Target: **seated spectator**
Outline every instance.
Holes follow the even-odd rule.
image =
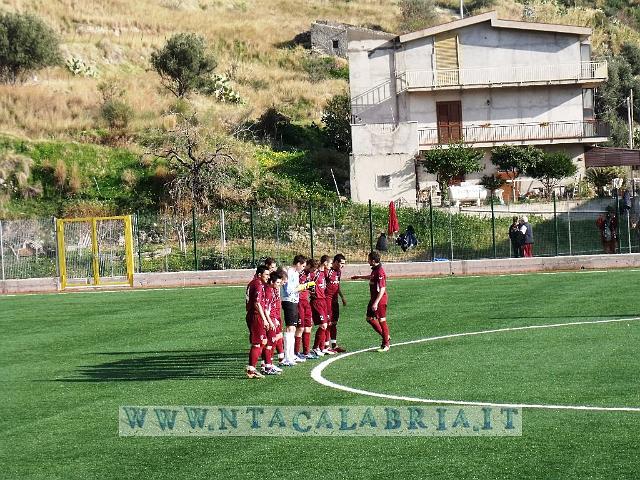
[[[387,252],[388,250],[388,241],[385,233],[383,231],[378,238],[376,244],[375,249],[379,252]]]

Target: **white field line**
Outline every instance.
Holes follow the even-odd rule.
[[[462,405],[485,406],[508,408],[527,408],[561,410],[603,411],[614,412],[640,412],[640,407],[603,407],[583,405],[518,404],[483,402],[443,399],[435,399],[403,396],[372,392],[341,385],[326,379],[322,375],[323,370],[331,364],[347,357],[365,352],[377,350],[378,346],[339,355],[324,361],[316,366],[311,372],[312,379],[321,384],[328,387],[352,393],[386,399],[420,403]],[[542,325],[525,326],[461,333],[432,337],[392,344],[393,348],[401,346],[452,338],[495,333],[539,329],[596,324],[637,321],[640,317],[627,318]]]

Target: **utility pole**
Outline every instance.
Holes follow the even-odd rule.
[[[631,88],[630,94],[626,99],[627,107],[627,111],[629,135],[629,148],[633,149],[634,145],[633,144],[633,91]]]
[[[464,14],[463,10],[464,6],[464,0],[460,0],[460,19],[462,19],[464,18]]]

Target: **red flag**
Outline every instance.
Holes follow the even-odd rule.
[[[388,229],[388,233],[390,236],[395,233],[399,232],[399,225],[397,216],[394,202],[392,201],[389,205],[389,210]]]

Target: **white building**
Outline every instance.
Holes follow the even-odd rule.
[[[496,172],[489,155],[491,148],[498,145],[536,145],[542,148],[565,150],[583,173],[585,148],[607,140],[608,128],[594,117],[593,103],[594,89],[607,79],[607,62],[591,62],[590,29],[581,27],[499,20],[494,11],[396,37],[371,39],[362,34],[350,37],[348,50],[352,112],[351,196],[354,201],[388,202],[402,200],[414,205],[419,194],[435,181],[414,160],[421,152],[456,140],[485,150],[484,171],[459,180],[478,181],[482,175]]]

